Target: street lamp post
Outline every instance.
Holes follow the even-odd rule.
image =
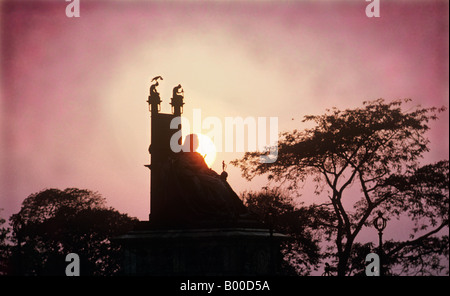
[[[380,266],[380,276],[384,274],[382,272],[383,270],[382,266],[383,260],[383,254],[382,237],[382,233],[386,226],[387,219],[384,218],[382,213],[380,210],[378,213],[378,217],[374,219],[373,223],[375,228],[378,230],[379,240],[379,248]]]

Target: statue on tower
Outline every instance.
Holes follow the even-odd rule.
[[[184,91],[181,85],[182,84],[179,84],[173,88],[173,93],[171,101],[172,109],[174,115],[176,116],[180,116],[182,112],[182,110],[184,103],[183,101],[184,97]]]
[[[147,101],[149,104],[149,108],[153,115],[154,114],[158,113],[160,110],[160,104],[161,102],[160,95],[156,88],[159,84],[158,80],[160,79],[162,80],[164,79],[160,76],[156,76],[150,81],[156,81],[150,87],[150,92],[149,97]]]
[[[173,88],[173,98],[177,98],[179,97],[184,98],[184,91],[181,85],[182,84],[178,84],[177,86]]]
[[[158,98],[160,94],[159,93],[156,89],[157,86],[159,85],[158,80],[159,79],[163,80],[164,79],[160,76],[158,76],[154,77],[151,81],[151,82],[155,81],[155,83],[151,85],[150,90],[150,94],[151,98],[153,96],[158,96]]]

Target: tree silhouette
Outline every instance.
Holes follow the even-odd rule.
[[[80,271],[82,275],[110,275],[115,274],[119,271],[121,260],[120,246],[111,241],[112,238],[130,230],[136,220],[105,206],[105,199],[97,193],[81,189],[69,188],[64,190],[54,189],[48,189],[31,195],[24,200],[20,212],[11,216],[11,221],[13,232],[13,238],[16,244],[13,249],[12,256],[13,273],[27,275],[64,275],[66,265],[65,256],[70,253],[77,253],[80,258]]]
[[[0,275],[4,275],[7,274],[7,261],[10,256],[10,244],[9,246],[8,241],[10,230],[10,229],[2,225],[6,224],[4,223],[7,221],[0,216]],[[1,212],[4,209],[0,209],[0,214]]]
[[[379,210],[387,211],[391,218],[401,215],[411,209],[403,204],[407,202],[418,206],[421,202],[421,195],[401,194],[400,189],[397,194],[389,193],[388,188],[393,186],[394,176],[413,176],[419,165],[419,160],[428,149],[429,140],[425,137],[429,121],[437,119],[437,113],[445,109],[414,107],[412,111],[402,111],[402,105],[411,100],[399,100],[387,103],[382,99],[366,102],[360,108],[341,110],[334,108],[322,115],[312,116],[305,116],[304,121],[313,122],[314,127],[301,131],[283,132],[278,144],[278,158],[276,162],[269,164],[259,162],[259,152],[247,152],[242,159],[233,161],[234,165],[240,168],[244,177],[250,180],[255,176],[264,174],[271,180],[288,184],[288,189],[294,190],[309,177],[313,177],[316,187],[315,194],[327,193],[328,202],[315,206],[333,214],[328,220],[322,221],[322,225],[328,229],[328,238],[334,242],[333,251],[329,254],[336,256],[337,262],[336,273],[341,276],[349,273],[352,254],[356,239],[362,228],[371,224],[375,213]],[[408,217],[428,218],[430,235],[448,224],[448,219],[442,219],[437,225],[430,217],[442,211],[448,211],[448,186],[446,198],[432,202],[430,197],[430,204],[418,215],[414,216],[414,212],[409,212]],[[360,189],[360,194],[357,201],[349,189],[356,186]]]
[[[291,239],[283,243],[282,248],[282,252],[286,263],[284,267],[287,274],[309,275],[312,270],[316,270],[321,259],[319,243],[322,237],[317,233],[317,229],[321,226],[314,224],[314,217],[320,216],[325,220],[324,213],[318,209],[311,207],[297,207],[293,206],[292,199],[286,194],[276,189],[266,190],[258,192],[246,192],[241,196],[250,212],[254,213],[256,217],[274,231],[280,232],[289,235]]]
[[[448,272],[448,265],[442,265],[442,257],[446,257],[448,263],[449,239],[448,235],[449,217],[449,161],[441,161],[436,163],[420,167],[411,174],[401,175],[391,175],[377,190],[378,198],[385,198],[386,202],[381,205],[392,217],[399,217],[406,214],[414,223],[413,230],[408,241],[398,242],[389,241],[386,245],[386,258],[391,265],[396,264],[402,266],[402,272],[413,275],[431,275],[435,271],[437,275],[444,269]],[[447,235],[432,236],[441,232],[447,227]]]

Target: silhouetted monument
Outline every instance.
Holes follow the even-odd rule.
[[[180,84],[174,87],[171,100],[172,114],[160,113],[161,98],[156,88],[159,84],[157,80],[163,80],[162,76],[156,76],[152,81],[148,102],[151,115],[151,143],[149,150],[151,157],[151,165],[146,165],[150,170],[150,209],[149,221],[141,221],[135,230],[119,238],[125,250],[124,273],[130,275],[232,275],[277,274],[280,268],[281,258],[279,243],[285,236],[273,232],[254,219],[227,181],[224,162],[223,171],[220,175],[207,166],[202,156],[195,151],[198,145],[198,137],[193,134],[187,136],[181,151],[176,153],[171,149],[170,140],[177,131],[181,134],[181,124],[175,129],[170,128],[171,121],[182,114],[184,102],[184,92]]]
[[[196,152],[199,143],[197,135],[193,134],[187,136],[181,151],[177,153],[173,152],[170,145],[170,140],[175,133],[181,130],[181,124],[175,129],[170,129],[170,122],[176,117],[181,116],[184,103],[184,92],[180,84],[174,87],[171,100],[172,114],[159,113],[161,100],[156,88],[161,75],[153,79],[154,83],[150,88],[150,94],[148,101],[151,114],[151,145],[149,149],[151,156],[151,165],[145,165],[151,169],[151,204],[150,225],[161,227],[197,227],[233,225],[234,226],[238,223],[256,223],[248,219],[250,215],[242,202],[223,176],[218,174],[207,166],[202,156]]]

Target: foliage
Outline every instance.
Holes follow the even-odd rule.
[[[13,230],[13,237],[16,243],[13,252],[12,265],[16,267],[12,273],[30,275],[64,275],[66,263],[65,256],[70,253],[77,253],[80,258],[80,270],[82,275],[110,275],[115,274],[119,271],[120,261],[120,247],[110,240],[114,237],[130,230],[136,220],[105,206],[105,199],[97,193],[81,189],[69,188],[62,191],[58,189],[48,189],[31,195],[23,201],[21,210],[10,218]]]
[[[2,225],[4,225],[6,221],[6,220],[1,217],[0,218],[0,275],[5,275],[7,271],[7,266],[6,262],[10,255],[10,246],[8,242],[9,237],[10,229]],[[1,211],[3,209],[0,209],[0,213]]]
[[[243,194],[243,199],[249,210],[256,215],[256,217],[274,231],[290,235],[289,241],[283,243],[282,250],[286,262],[291,267],[286,270],[294,269],[296,274],[303,275],[309,275],[311,271],[316,269],[320,261],[320,246],[319,248],[320,237],[313,226],[312,218],[321,213],[311,208],[302,207],[298,208],[293,206],[292,199],[285,194],[275,189],[270,190],[265,190],[258,192],[248,192]]]
[[[437,113],[445,109],[415,107],[405,112],[401,106],[411,100],[400,100],[386,103],[382,98],[371,102],[364,102],[363,107],[341,111],[336,108],[329,110],[323,115],[305,116],[304,121],[315,123],[313,128],[282,133],[278,145],[278,160],[273,163],[259,163],[259,152],[247,152],[242,159],[231,162],[240,168],[244,177],[250,180],[258,175],[266,175],[268,179],[288,185],[288,189],[297,189],[308,177],[312,177],[316,185],[316,195],[326,192],[329,202],[316,206],[333,214],[331,218],[321,222],[323,226],[328,228],[328,240],[334,242],[333,251],[328,253],[337,257],[337,275],[349,274],[356,239],[362,228],[369,225],[376,211],[381,210],[387,211],[391,218],[406,215],[421,225],[423,231],[427,226],[430,236],[449,224],[443,213],[448,211],[448,187],[441,189],[447,193],[439,196],[432,194],[428,197],[421,197],[423,192],[415,191],[408,185],[415,179],[403,179],[405,190],[398,189],[394,193],[390,189],[401,183],[401,176],[418,176],[419,160],[428,149],[429,140],[425,136],[425,132],[429,130],[428,122],[437,119]],[[359,200],[353,201],[354,195],[348,193],[350,187],[358,187],[361,193]],[[428,171],[430,180],[441,177],[434,175],[434,167],[430,167]],[[429,182],[428,188],[433,191],[433,183]],[[428,170],[422,167],[422,172]]]
[[[449,212],[449,161],[440,161],[439,162],[420,167],[411,174],[401,175],[392,175],[377,189],[377,193],[380,198],[386,198],[386,202],[382,206],[385,212],[389,213],[390,217],[399,217],[406,214],[414,225],[409,241],[399,242],[390,242],[386,246],[386,257],[392,265],[400,265],[402,274],[423,275],[442,274],[443,270],[448,274],[448,265],[442,265],[443,257],[448,261],[449,242],[448,240]],[[447,228],[447,235],[441,235]],[[440,236],[432,236],[440,233]]]

